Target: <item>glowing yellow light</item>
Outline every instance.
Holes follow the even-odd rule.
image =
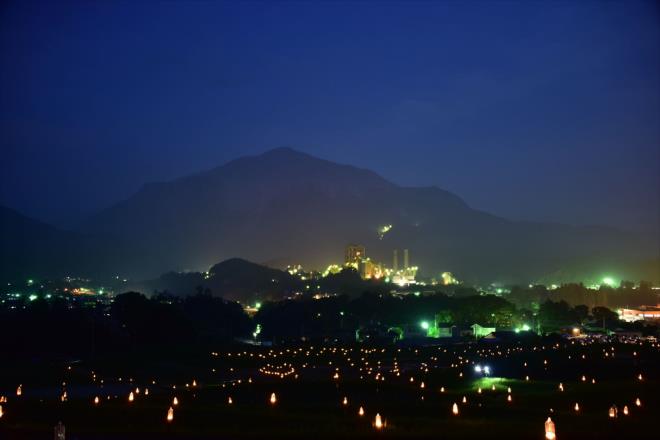
[[[197,384],[196,380],[193,380],[192,385],[194,388],[195,386],[196,388]]]
[[[65,390],[61,396],[61,402],[63,402],[67,401],[67,393]]]
[[[459,411],[457,403],[453,403],[452,410],[453,415],[458,415],[459,413]]]
[[[627,405],[624,405],[623,410],[623,414],[627,416],[629,414],[629,410]]]
[[[149,391],[148,388],[145,388],[145,392],[144,393],[145,395],[149,395]]]
[[[638,375],[638,380],[641,381],[643,380],[643,377],[641,373]]]
[[[17,387],[16,394],[17,396],[21,396],[22,394],[22,385],[20,385]]]
[[[344,406],[345,405],[348,405],[348,401],[347,397],[344,397],[342,402]]]
[[[579,404],[576,402],[574,406],[574,409],[577,413],[580,409]]]
[[[467,402],[466,396],[463,396],[462,401],[463,404],[466,404]]]
[[[511,394],[508,394],[507,399],[508,402],[511,402],[512,401],[512,397]]]
[[[233,404],[233,401],[231,397],[228,397],[228,404],[231,404],[229,405]]]
[[[642,403],[641,405],[641,400],[638,398],[636,398],[635,405],[639,407],[641,407]]]
[[[275,393],[273,392],[270,397],[270,403],[274,405],[275,404],[277,403],[277,398]]]
[[[0,407],[0,418],[2,418],[4,413],[3,414],[3,409],[1,404]]]
[[[173,406],[177,406],[179,403],[178,399],[176,396],[174,397],[172,402]]]
[[[545,438],[548,440],[554,440],[556,437],[555,427],[554,423],[551,419],[549,416],[545,423]]]
[[[379,413],[377,413],[375,417],[374,423],[374,427],[377,429],[382,429],[384,425],[381,417]]]
[[[128,397],[128,401],[130,402],[134,401],[134,395],[133,391],[131,391]]]
[[[358,414],[359,416],[363,416],[365,412],[364,411],[363,407],[361,405],[359,408]]]
[[[581,379],[584,383],[586,381],[586,377],[584,374]]]
[[[167,414],[167,419],[166,417],[167,422],[172,422],[174,417],[174,411],[173,407],[169,407]]]
[[[496,389],[495,385],[493,384],[491,388],[492,391],[495,391]]]
[[[510,393],[511,393],[511,389],[512,388],[508,387],[507,392]]]
[[[97,395],[94,399],[94,404],[98,405],[100,401],[98,396]]]
[[[445,388],[443,387],[441,387],[440,392],[444,393],[445,392]]]
[[[610,407],[608,414],[610,418],[616,418],[617,416],[618,411],[616,407],[614,405]]]
[[[477,392],[479,393],[477,394],[481,394],[482,392],[482,391],[481,387],[479,387]]]
[[[425,388],[425,385],[423,381],[422,381],[420,385],[420,388],[423,389]]]
[[[563,384],[561,382],[559,385],[559,390],[563,392],[564,390]]]

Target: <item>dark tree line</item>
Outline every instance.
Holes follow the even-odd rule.
[[[657,291],[652,290],[650,284],[642,281],[636,288],[632,282],[624,281],[616,288],[604,285],[597,289],[590,289],[580,283],[566,284],[551,290],[544,286],[540,285],[529,287],[514,286],[507,298],[519,307],[532,309],[549,300],[556,302],[563,300],[572,306],[585,305],[590,308],[599,307],[606,307],[610,309],[625,307],[637,307],[643,305],[654,305],[658,303],[658,295]]]
[[[0,309],[0,352],[15,355],[27,355],[75,357],[87,357],[125,352],[165,352],[230,343],[237,337],[248,335],[254,326],[239,304],[203,294],[182,298],[159,296],[148,298],[139,293],[130,292],[117,296],[110,307],[97,301],[76,305],[64,298],[42,299],[26,302],[15,309],[7,308]]]
[[[526,315],[505,299],[494,296],[468,296],[459,298],[438,294],[420,296],[410,295],[403,297],[370,293],[365,293],[352,300],[347,295],[318,300],[308,299],[283,301],[264,304],[254,319],[263,326],[263,336],[267,338],[294,338],[302,336],[320,336],[329,334],[354,333],[360,325],[379,323],[393,326],[427,321],[432,322],[437,318],[441,322],[463,325],[470,325],[476,323],[501,327],[510,327],[518,324]]]

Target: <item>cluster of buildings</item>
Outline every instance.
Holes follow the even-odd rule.
[[[406,285],[415,284],[418,267],[410,265],[410,254],[408,249],[403,249],[402,256],[402,264],[399,263],[399,250],[394,248],[393,253],[392,268],[384,266],[384,264],[372,261],[366,254],[366,250],[363,245],[355,244],[349,244],[345,250],[345,257],[344,266],[355,268],[360,274],[363,279],[383,279],[387,282],[391,282],[401,285]]]
[[[340,272],[346,268],[353,268],[358,272],[362,279],[368,280],[373,279],[395,284],[403,287],[415,284],[420,285],[426,285],[425,282],[417,280],[418,267],[410,264],[410,251],[406,249],[393,249],[392,254],[392,260],[391,267],[367,257],[365,246],[360,244],[348,244],[345,248],[344,260],[343,264],[331,264],[323,272],[307,271],[300,265],[289,265],[286,269],[290,274],[299,278],[304,281],[313,280],[326,277]],[[431,284],[451,285],[461,283],[449,272],[443,272],[438,279],[432,278]]]
[[[646,321],[653,321],[660,322],[660,305],[655,307],[651,306],[641,306],[636,309],[632,309],[624,308],[618,310],[619,319],[627,322]]]

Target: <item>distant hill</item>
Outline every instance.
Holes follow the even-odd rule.
[[[155,279],[129,284],[125,289],[138,291],[150,295],[161,293],[183,296],[200,293],[206,293],[247,304],[268,300],[277,300],[300,293],[309,293],[306,283],[299,278],[292,276],[288,272],[253,263],[239,258],[233,258],[211,266],[207,273],[193,272],[169,272]],[[325,278],[320,282],[319,286],[323,292],[340,294],[345,293],[357,294],[366,290],[369,283],[361,280],[357,273],[348,272]]]
[[[369,258],[391,265],[393,249],[410,249],[410,264],[419,266],[421,275],[437,277],[440,272],[449,271],[468,282],[533,282],[549,274],[573,274],[573,268],[587,264],[608,271],[612,265],[658,257],[657,242],[611,228],[570,226],[558,224],[510,221],[472,208],[456,195],[435,187],[400,187],[370,171],[327,161],[287,148],[279,148],[257,156],[241,158],[205,172],[167,182],[148,184],[131,197],[91,217],[73,234],[50,228],[52,234],[63,238],[38,240],[27,229],[43,229],[46,225],[27,226],[15,237],[10,224],[3,233],[3,241],[8,240],[12,249],[23,246],[26,250],[13,266],[49,270],[86,270],[98,274],[120,273],[132,279],[150,279],[166,271],[201,271],[217,262],[239,256],[251,261],[266,262],[279,268],[295,263],[310,269],[323,269],[329,264],[343,261],[344,246],[348,243],[365,244]],[[73,251],[70,260],[57,261],[57,251],[67,248],[61,243],[74,243],[83,253]],[[393,228],[382,237],[377,232],[384,224]],[[11,258],[6,251],[2,261]]]
[[[237,258],[233,258],[211,266],[207,273],[193,272],[169,272],[155,279],[131,284],[126,289],[139,291],[149,295],[160,293],[166,293],[178,296],[184,296],[199,293],[208,293],[228,299],[240,301],[246,303],[271,299],[280,299],[302,289],[302,282],[287,272],[274,269]]]
[[[69,275],[74,276],[108,277],[116,273],[113,268],[120,267],[115,263],[130,252],[122,245],[109,236],[64,230],[25,216],[14,210],[0,206],[0,280],[11,282],[29,279],[57,278]]]
[[[0,273],[4,279],[13,281],[40,276],[59,276],[71,269],[77,269],[84,253],[83,247],[88,245],[80,234],[61,230],[44,223],[29,218],[11,209],[0,206]]]

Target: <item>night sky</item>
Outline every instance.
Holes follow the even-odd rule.
[[[229,160],[286,145],[327,159],[371,169],[401,185],[436,185],[462,196],[471,206],[512,218],[608,225],[658,234],[660,195],[660,15],[657,2],[541,2],[303,3],[234,3],[170,2],[166,3],[96,2],[58,4],[4,1],[0,9],[0,203],[45,221],[70,222],[131,195],[145,182],[170,179],[217,166]]]

